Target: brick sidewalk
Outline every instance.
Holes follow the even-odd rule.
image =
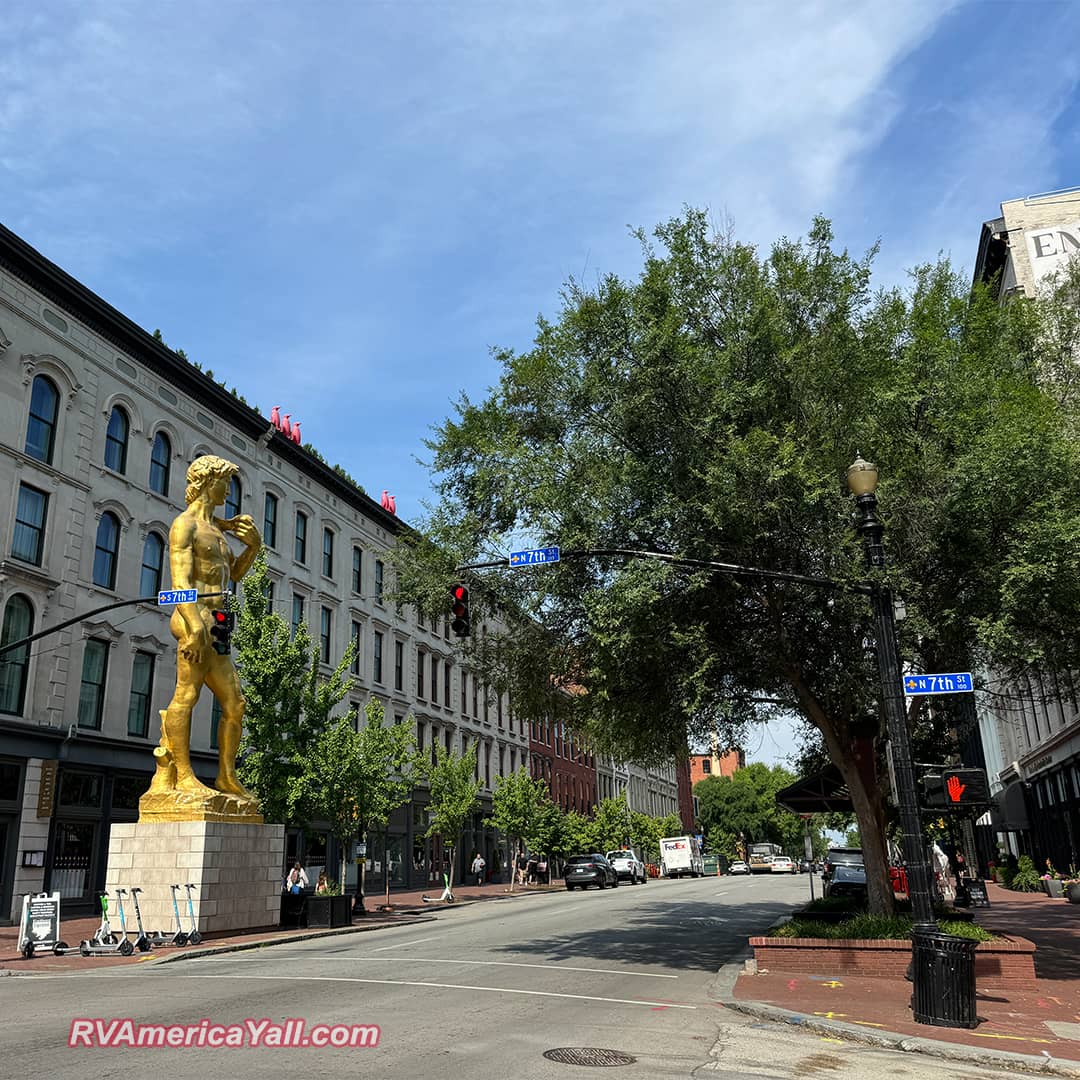
[[[495,884],[454,889],[457,904],[424,903],[424,891],[390,892],[391,911],[382,910],[384,893],[364,896],[367,915],[353,918],[352,926],[332,929],[266,927],[205,935],[201,946],[180,948],[165,946],[144,954],[136,953],[129,957],[112,954],[84,958],[77,952],[61,957],[41,952],[28,962],[18,951],[19,926],[0,927],[0,973],[71,973],[106,966],[157,962],[171,957],[276,944],[318,936],[362,932],[428,920],[440,909],[454,909],[476,902],[511,898],[507,886]],[[61,918],[62,938],[70,946],[76,946],[95,932],[100,924],[100,918]],[[514,899],[562,889],[561,881],[558,885],[515,887]],[[119,929],[119,919],[114,907],[110,922],[115,932]],[[128,904],[129,932],[135,930],[134,916]],[[438,897],[441,890],[426,895]]]
[[[934,1027],[914,1022],[910,1008],[911,986],[905,980],[857,977],[828,972],[742,974],[732,990],[736,1001],[767,1003],[811,1018],[840,1021],[873,1032],[887,1032],[965,1046],[1080,1062],[1080,907],[1040,894],[1016,894],[989,883],[987,890],[992,907],[976,910],[976,920],[988,929],[1026,937],[1035,943],[1036,990],[1024,990],[992,984],[990,978],[981,979],[977,988],[979,1026],[972,1030]]]

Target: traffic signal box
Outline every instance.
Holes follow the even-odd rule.
[[[458,637],[468,637],[471,631],[470,622],[469,599],[469,592],[465,585],[457,584],[451,588],[451,630]]]
[[[214,609],[212,613],[211,637],[214,650],[219,654],[226,655],[231,652],[231,636],[235,623],[235,613]]]
[[[984,770],[975,768],[938,769],[923,776],[920,781],[923,793],[923,804],[927,809],[960,811],[986,808],[990,801],[987,777]]]

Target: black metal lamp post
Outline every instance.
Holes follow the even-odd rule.
[[[893,595],[888,586],[875,579],[868,583],[873,612],[881,693],[890,743],[913,920],[912,936],[913,952],[912,976],[915,1020],[940,1026],[972,1027],[975,1022],[974,945],[942,934],[934,919],[931,872],[921,825],[897,644]],[[884,568],[883,525],[877,514],[878,469],[859,456],[847,471],[847,482],[859,512],[856,527],[862,536],[868,570]]]

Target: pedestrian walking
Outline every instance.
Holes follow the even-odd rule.
[[[481,854],[478,852],[473,861],[471,867],[471,872],[476,878],[477,886],[483,886],[484,882],[486,862]]]
[[[529,861],[528,857],[523,850],[518,855],[516,866],[517,864],[518,885],[525,885]]]

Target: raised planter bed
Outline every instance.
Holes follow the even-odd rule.
[[[752,937],[750,941],[758,968],[762,970],[816,974],[847,974],[852,976],[904,978],[911,955],[911,942],[904,940],[835,940],[829,939]],[[1008,986],[1025,989],[1036,988],[1034,964],[1035,945],[1026,938],[1008,937],[978,944],[975,954],[976,979],[988,986]]]
[[[309,927],[339,927],[351,925],[351,910],[353,897],[349,895],[330,896],[324,895],[309,895],[307,899],[306,908],[307,920],[305,924]]]

